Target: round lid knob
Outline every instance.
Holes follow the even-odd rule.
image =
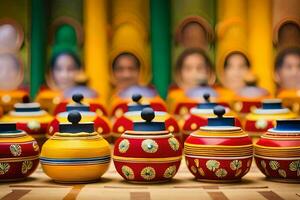
[[[215,106],[213,110],[214,114],[218,116],[218,118],[222,118],[225,113],[226,112],[224,107],[219,105],[217,106]]]
[[[148,107],[149,108],[144,108],[141,113],[141,114],[142,120],[143,118],[146,122],[150,122],[154,119],[155,115],[154,110],[152,108]]]
[[[205,101],[205,102],[209,103],[210,101],[210,94],[209,93],[205,93],[204,92],[203,97]]]
[[[22,98],[22,102],[25,103],[30,103],[30,97],[27,95],[26,95]]]
[[[80,104],[81,104],[81,102],[84,98],[85,97],[81,94],[75,94],[72,96],[72,100],[77,103]]]
[[[81,118],[82,118],[80,113],[77,111],[71,111],[68,115],[68,121],[72,123],[73,124],[78,124],[80,122]]]
[[[141,101],[142,95],[140,94],[133,94],[132,96],[132,100],[137,103],[139,103],[140,99]]]

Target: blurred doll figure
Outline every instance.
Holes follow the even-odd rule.
[[[19,52],[22,46],[24,38],[24,33],[22,27],[18,23],[11,19],[2,19],[0,23],[0,85],[0,114],[1,112],[1,107],[3,107],[3,111],[7,112],[13,109],[13,105],[18,102],[21,102],[24,96],[27,96],[28,92],[23,89],[21,89],[23,81],[24,73],[23,63],[19,56]]]
[[[152,98],[157,95],[157,94],[154,88],[152,88],[145,86],[140,86],[139,84],[140,72],[140,62],[138,58],[133,54],[129,52],[124,52],[120,54],[114,59],[114,60],[112,64],[113,82],[115,86],[116,92],[121,98],[131,98],[132,94],[137,93],[141,94],[142,96]]]
[[[227,89],[231,90],[236,93],[238,93],[244,86],[245,88],[245,83],[244,79],[246,75],[250,72],[250,64],[249,60],[246,55],[241,52],[237,51],[234,51],[229,54],[225,59],[224,63],[223,86]]]
[[[140,70],[141,64],[138,58],[133,53],[129,52],[123,52],[114,59],[112,63],[112,78],[113,78],[112,82],[115,87],[115,91],[111,98],[111,115],[116,117],[120,117],[123,113],[127,111],[127,103],[131,101],[132,94],[139,94],[143,97],[142,101],[148,102],[153,109],[157,111],[166,111],[166,106],[162,99],[159,96],[154,88],[150,86],[141,86],[139,82],[140,76]]]
[[[178,114],[182,108],[186,112],[190,109],[188,108],[195,106],[199,101],[199,97],[201,100],[204,93],[209,93],[211,97],[216,98],[218,95],[216,91],[211,87],[215,81],[215,75],[213,70],[213,66],[208,56],[203,49],[196,48],[190,48],[183,51],[182,53],[178,58],[176,63],[174,76],[175,84],[170,87],[167,99],[168,104],[170,109],[172,113]],[[183,106],[181,109],[181,104]]]
[[[82,71],[81,61],[76,55],[70,52],[66,51],[53,56],[51,63],[51,71],[53,80],[55,85],[59,90],[63,92],[65,98],[71,98],[75,94],[79,93],[88,98],[93,98],[97,97],[97,93],[91,89],[85,86],[87,81],[87,79]]]
[[[57,107],[61,107],[61,103],[65,106],[70,100],[73,95],[79,93],[85,96],[85,101],[89,102],[93,100],[98,101],[98,94],[94,91],[86,86],[87,82],[87,79],[84,74],[82,63],[80,57],[80,51],[79,40],[78,35],[81,35],[82,30],[78,28],[81,25],[72,25],[76,22],[69,24],[63,21],[56,21],[59,25],[55,26],[54,33],[54,37],[53,42],[51,49],[50,65],[48,69],[48,73],[46,75],[47,87],[41,88],[41,90],[37,96],[36,101],[40,103],[42,108],[54,114]]]
[[[283,105],[290,108],[295,112],[300,112],[300,47],[290,47],[279,52],[275,60],[275,80],[277,84],[278,88],[278,98],[281,98],[283,101]]]

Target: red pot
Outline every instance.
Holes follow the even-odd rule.
[[[3,182],[11,181],[15,181],[23,179],[27,177],[35,171],[39,163],[39,147],[36,141],[30,136],[26,132],[22,131],[16,130],[16,123],[0,123],[0,181]]]
[[[152,108],[144,108],[141,113],[142,119],[146,121],[134,122],[134,126],[133,130],[128,130],[124,132],[115,144],[113,160],[117,171],[124,179],[128,181],[152,183],[153,182],[161,182],[168,181],[176,174],[181,162],[182,154],[182,150],[180,142],[170,133],[166,130],[164,122],[153,122],[152,120],[155,116],[154,112]]]
[[[188,168],[197,180],[215,182],[239,181],[243,176],[247,174],[250,169],[253,151],[252,142],[250,138],[241,128],[234,125],[235,123],[234,118],[230,117],[223,117],[225,110],[223,106],[216,106],[214,109],[214,113],[219,117],[215,118],[208,118],[208,125],[202,127],[197,131],[193,132],[186,140],[184,146],[184,150],[186,162]]]
[[[258,142],[254,146],[254,153],[255,161],[258,167],[263,174],[268,178],[272,180],[280,181],[285,182],[300,182],[300,120],[288,119],[290,120],[276,120],[277,124],[275,128],[269,129],[266,133],[262,135]]]

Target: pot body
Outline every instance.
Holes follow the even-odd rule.
[[[258,142],[254,146],[254,155],[256,164],[260,170],[266,177],[276,181],[289,182],[300,182],[300,131],[290,131],[278,132],[271,129],[269,131],[262,135]]]
[[[242,131],[238,126],[227,130],[215,130],[212,128],[204,128],[204,127],[199,130],[192,133],[185,142],[184,149],[185,156],[187,167],[197,180],[212,182],[227,182],[238,181],[249,172],[252,161],[253,148],[252,142],[248,135]]]
[[[110,161],[110,150],[109,143],[101,136],[97,133],[83,133],[57,133],[48,140],[45,143],[42,149],[41,156],[41,164],[44,172],[55,181],[60,182],[89,182],[98,180],[108,169]]]
[[[10,181],[14,181],[26,178],[35,171],[39,163],[39,147],[36,141],[30,136],[23,131],[15,131],[11,132],[5,133],[0,133],[0,181],[3,182]]]
[[[177,172],[182,158],[182,148],[180,143],[172,134],[167,131],[136,131],[128,130],[116,141],[114,151],[114,156],[113,158],[116,170],[124,179],[128,181],[149,183],[169,181]]]

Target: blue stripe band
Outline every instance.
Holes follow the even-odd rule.
[[[99,163],[106,163],[110,162],[111,156],[103,156],[105,157],[87,158],[71,158],[67,159],[65,158],[61,159],[57,158],[49,158],[41,157],[40,159],[41,163],[56,164],[78,164]]]

